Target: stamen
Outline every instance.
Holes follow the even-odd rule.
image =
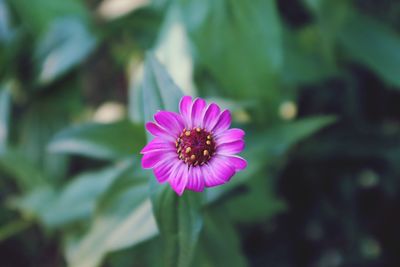
[[[190,131],[186,131],[185,134],[186,136],[190,136]]]
[[[197,126],[196,130],[199,134],[201,131],[202,130],[198,127]]]
[[[187,147],[185,151],[186,153],[187,154],[191,152],[191,147]]]
[[[204,150],[203,153],[204,156],[208,156],[209,155],[209,151],[208,150]]]
[[[211,143],[210,139],[209,141],[208,139],[206,142],[207,145],[210,145]]]
[[[194,155],[193,154],[190,158],[192,161],[196,159],[196,156]]]

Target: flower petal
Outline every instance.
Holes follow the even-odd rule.
[[[218,157],[214,157],[210,162],[208,165],[206,165],[202,166],[203,169],[202,170],[205,175],[204,180],[205,178],[205,186],[210,187],[223,184],[229,181],[232,176],[233,176],[235,172],[234,168],[225,162],[220,158]],[[203,168],[205,166],[207,167]]]
[[[206,101],[200,98],[196,98],[194,102],[193,103],[191,110],[191,127],[201,127],[202,122],[203,118],[204,110],[206,106]]]
[[[149,122],[145,124],[146,128],[153,136],[162,138],[163,139],[171,141],[175,141],[176,137],[173,134],[173,133],[167,131],[163,128],[157,124],[153,122]]]
[[[184,127],[184,123],[181,116],[178,114],[173,112],[165,111],[160,111],[155,114],[154,118],[158,124],[168,131],[176,135],[177,135],[182,131]]]
[[[179,163],[179,164],[171,173],[169,180],[169,182],[174,191],[180,196],[182,195],[187,184],[188,180],[188,167],[183,161]]]
[[[240,140],[244,137],[245,133],[243,130],[235,128],[233,128],[225,131],[221,132],[217,135],[215,137],[217,143],[220,144],[224,143],[228,143]]]
[[[211,131],[215,132],[216,135],[226,130],[230,127],[231,121],[231,115],[229,110],[224,110],[220,115],[218,119],[218,121],[213,128],[213,130]]]
[[[247,166],[247,161],[241,157],[240,156],[232,155],[226,156],[228,155],[220,155],[216,156],[219,157],[226,162],[236,170],[234,171],[239,171],[245,169]]]
[[[153,167],[163,159],[167,156],[165,155],[169,153],[168,152],[166,153],[158,151],[152,151],[145,153],[142,159],[142,167],[145,169],[151,168]]]
[[[191,128],[191,116],[192,98],[189,96],[183,96],[181,100],[179,106],[180,112],[182,116],[183,121],[184,121],[187,128]]]
[[[175,147],[173,142],[169,142],[160,138],[156,137],[143,148],[140,153],[143,154],[155,150],[164,150],[168,151],[170,150],[175,151],[176,148]]]
[[[203,175],[200,167],[189,168],[188,182],[186,188],[193,191],[198,192],[202,192],[204,189],[204,180]]]
[[[211,131],[214,127],[218,120],[220,113],[220,108],[215,103],[211,103],[206,110],[204,115],[202,128],[203,127],[209,131]]]
[[[230,155],[234,154],[239,153],[245,148],[245,144],[243,140],[240,140],[236,141],[228,143],[224,143],[220,145],[217,146],[217,153],[220,154]]]
[[[168,180],[169,179],[171,174],[174,170],[180,163],[178,160],[172,160],[168,158],[169,159],[165,159],[158,164],[157,165],[154,169],[153,171],[156,178],[157,178],[158,182],[162,183]]]

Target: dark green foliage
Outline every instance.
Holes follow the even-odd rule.
[[[120,1],[138,5],[126,6],[118,13],[117,0],[29,0],[0,0],[0,266],[141,267],[301,266],[332,267],[336,266],[397,267],[399,262],[400,156],[400,2],[393,0],[256,0],[252,1],[194,0]],[[153,137],[145,133],[144,125],[159,110],[177,111],[180,98],[185,94],[198,95],[232,110],[233,126],[246,130],[246,148],[241,155],[249,161],[247,169],[235,175],[229,183],[198,193],[187,191],[179,198],[168,184],[158,184],[151,171],[141,170],[139,150]]]

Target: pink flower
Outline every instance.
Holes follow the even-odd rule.
[[[229,110],[220,111],[219,107],[214,102],[207,106],[205,101],[198,97],[192,102],[191,96],[184,96],[179,103],[180,114],[174,112],[164,111],[157,112],[154,117],[156,122],[148,122],[145,127],[155,138],[142,149],[142,167],[147,169],[152,168],[159,183],[169,182],[178,195],[182,195],[185,189],[200,192],[206,187],[211,187],[223,184],[229,181],[236,172],[244,169],[247,165],[246,160],[234,154],[240,153],[244,148],[245,144],[243,138],[245,134],[243,130],[234,128],[230,129],[231,117]]]

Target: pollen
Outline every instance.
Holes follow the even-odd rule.
[[[216,145],[213,138],[212,133],[205,130],[199,127],[195,127],[191,129],[184,129],[179,136],[176,141],[178,158],[183,161],[189,166],[192,167],[201,166],[205,164],[209,161],[216,150]]]

